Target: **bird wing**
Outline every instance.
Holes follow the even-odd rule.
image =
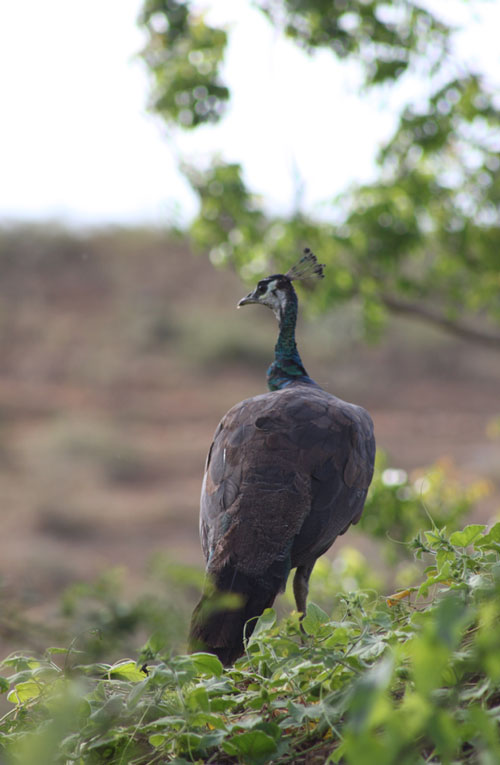
[[[372,420],[368,412],[361,407],[350,404],[326,393],[322,401],[327,406],[327,413],[313,421],[326,437],[310,448],[304,456],[311,478],[311,509],[294,543],[292,554],[292,566],[311,564],[330,547],[338,536],[346,532],[351,524],[355,524],[360,520],[369,486],[372,480],[375,454],[375,443]]]
[[[283,561],[282,570],[314,560],[331,545],[337,535],[359,519],[373,469],[374,442],[371,420],[365,410],[343,402],[316,386],[297,384],[241,402],[231,409],[220,423],[209,451],[201,498],[200,533],[208,571],[217,571],[229,564],[248,575],[261,576],[277,562]]]

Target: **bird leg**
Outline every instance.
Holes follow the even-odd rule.
[[[293,589],[297,610],[297,611],[301,613],[301,621],[306,612],[306,604],[309,587],[309,580],[313,566],[309,566],[298,566],[294,578],[293,585]]]

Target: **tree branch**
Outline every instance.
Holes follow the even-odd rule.
[[[391,295],[382,294],[381,298],[387,309],[393,313],[398,314],[413,316],[446,330],[456,336],[482,345],[492,349],[500,350],[500,335],[472,327],[458,320],[457,321],[449,319],[435,311],[427,306],[417,303],[411,303],[403,301]]]

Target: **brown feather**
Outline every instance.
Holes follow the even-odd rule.
[[[359,520],[372,476],[375,450],[372,421],[366,410],[336,398],[314,384],[291,384],[284,388],[243,401],[229,411],[219,425],[209,452],[201,499],[200,530],[209,578],[217,593],[226,592],[239,593],[240,601],[234,609],[216,608],[212,616],[202,617],[212,595],[205,593],[193,618],[190,644],[214,652],[227,664],[243,653],[243,632],[245,623],[262,612],[284,588],[291,568],[299,567],[306,572],[305,585],[315,562],[351,524]],[[246,633],[251,634],[254,622],[250,622]]]

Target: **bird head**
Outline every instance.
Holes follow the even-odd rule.
[[[260,280],[255,289],[239,301],[237,308],[245,305],[255,303],[265,305],[271,309],[279,320],[283,315],[285,307],[290,298],[295,299],[295,291],[291,281],[295,280],[311,278],[311,277],[320,278],[324,277],[323,270],[324,266],[318,263],[316,257],[307,247],[302,258],[285,274],[275,274]]]
[[[239,301],[237,308],[245,305],[254,303],[263,305],[268,307],[274,312],[278,319],[282,314],[283,309],[291,293],[295,293],[290,280],[283,274],[277,274],[265,278],[259,281],[255,289]]]

